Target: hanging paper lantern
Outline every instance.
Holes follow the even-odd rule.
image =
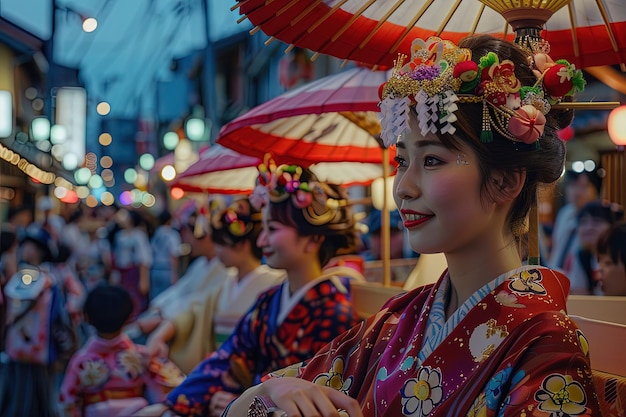
[[[609,137],[616,145],[622,147],[626,146],[626,105],[623,105],[614,109],[613,109],[609,115],[607,123]]]

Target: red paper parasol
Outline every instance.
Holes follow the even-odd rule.
[[[259,30],[284,42],[337,57],[375,65],[391,66],[399,53],[409,53],[412,40],[436,35],[457,42],[465,36],[476,33],[512,38],[515,30],[527,27],[542,28],[541,36],[551,44],[553,56],[566,59],[580,68],[626,62],[626,8],[623,0],[413,0],[338,0],[242,0],[235,7],[257,27],[252,31]]]

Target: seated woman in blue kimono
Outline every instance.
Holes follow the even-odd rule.
[[[192,371],[184,382],[169,394],[165,404],[174,414],[186,416],[220,416],[228,403],[247,388],[258,383],[264,374],[301,361],[309,357],[335,337],[354,326],[359,320],[350,300],[350,276],[341,276],[336,268],[323,269],[330,259],[339,254],[353,252],[358,242],[352,212],[348,204],[345,192],[340,187],[319,182],[309,170],[293,165],[276,165],[269,160],[260,167],[259,184],[250,198],[251,204],[262,208],[263,228],[257,243],[262,249],[267,265],[273,268],[286,270],[287,278],[284,283],[261,293],[256,302],[238,323],[230,337],[212,354]]]

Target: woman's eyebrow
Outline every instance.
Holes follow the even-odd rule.
[[[442,142],[441,142],[437,140],[419,140],[415,141],[417,147],[420,148],[424,148],[430,146],[435,146],[445,148],[445,147]],[[407,144],[403,141],[401,140],[396,143],[396,148],[405,149],[407,149]]]
[[[446,148],[445,147],[440,141],[434,140],[420,140],[416,141],[417,148],[422,148],[430,146],[434,146]]]

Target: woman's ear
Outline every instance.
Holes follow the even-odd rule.
[[[494,203],[506,203],[515,200],[520,193],[526,181],[526,171],[520,170],[515,171],[501,172],[494,173],[490,185],[490,193],[493,197]]]
[[[312,236],[308,236],[308,242],[306,246],[306,250],[309,251],[313,251],[318,252],[321,246],[325,239],[325,236],[321,235],[310,235]]]
[[[251,242],[247,239],[243,239],[233,245],[233,248],[239,251],[244,251],[249,252],[247,251],[252,251],[252,246]]]

